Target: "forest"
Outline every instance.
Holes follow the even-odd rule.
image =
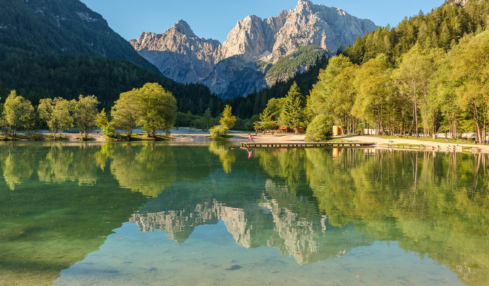
[[[131,62],[86,55],[40,55],[40,51],[29,52],[22,48],[15,48],[0,44],[0,69],[7,72],[0,73],[0,96],[4,101],[13,89],[36,107],[42,99],[60,97],[70,101],[82,95],[95,95],[100,102],[98,110],[106,109],[108,118],[112,117],[111,110],[120,95],[135,88],[140,88],[148,82],[157,83],[176,98],[177,111],[174,126],[188,126],[201,129],[208,129],[218,123],[218,119],[227,104],[237,118],[233,129],[247,130],[270,127],[269,122],[276,121],[292,129],[306,128],[315,120],[310,130],[312,140],[320,140],[324,134],[311,134],[328,130],[330,125],[340,125],[347,134],[358,134],[366,129],[376,134],[428,136],[444,132],[446,137],[454,137],[463,132],[477,132],[476,141],[484,143],[489,117],[487,86],[487,58],[489,54],[489,34],[486,30],[489,17],[489,3],[485,1],[470,1],[463,6],[447,1],[444,5],[426,14],[421,12],[416,17],[406,18],[395,28],[384,27],[358,38],[355,44],[344,49],[340,49],[335,57],[317,56],[316,63],[292,78],[251,94],[224,100],[211,93],[208,87],[198,84],[178,84]],[[265,126],[256,126],[257,121],[265,122]]]
[[[486,29],[489,18],[489,1],[469,1],[465,6],[449,2],[426,15],[420,11],[418,16],[403,20],[397,28],[381,28],[358,39],[354,45],[338,52],[337,56],[329,59],[327,67],[320,71],[318,80],[306,97],[292,88],[284,99],[271,99],[260,117],[262,121],[278,120],[279,124],[292,128],[307,127],[310,141],[326,140],[330,135],[332,124],[340,126],[348,134],[357,134],[431,136],[441,133],[447,138],[458,138],[462,132],[476,132],[475,141],[485,144],[489,117],[489,95],[487,86],[489,70],[489,33]],[[290,117],[296,118],[290,123]]]
[[[335,123],[341,126],[350,133],[356,133],[365,128],[374,128],[377,134],[424,135],[429,136],[439,133],[445,133],[447,137],[456,137],[459,132],[476,132],[476,141],[484,143],[488,120],[488,105],[487,81],[489,49],[489,33],[486,29],[489,13],[489,1],[470,1],[464,6],[448,3],[426,15],[420,12],[418,16],[403,20],[397,28],[381,28],[357,40],[355,44],[331,59],[327,68],[321,72],[318,82],[310,93],[314,114],[328,114],[333,116]]]

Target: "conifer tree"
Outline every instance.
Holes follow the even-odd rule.
[[[304,127],[304,109],[305,101],[303,97],[297,84],[295,82],[290,89],[284,101],[281,114],[279,120],[280,124],[289,128],[295,129],[295,132],[298,133],[298,127]]]

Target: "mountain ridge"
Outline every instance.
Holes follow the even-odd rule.
[[[137,53],[129,43],[109,27],[106,20],[99,14],[91,10],[84,4],[78,0],[0,0],[0,97],[3,101],[13,89],[36,105],[44,98],[62,97],[70,100],[81,95],[96,95],[101,104],[108,112],[121,93],[143,85],[148,82],[157,82],[176,97],[179,110],[185,113],[189,111],[195,114],[202,114],[209,107],[215,117],[223,107],[223,101],[211,93],[208,87],[199,84],[185,85],[163,77],[160,71]],[[181,24],[178,28],[183,32],[186,27]]]
[[[216,40],[200,38],[195,35],[190,27],[186,22],[181,20],[162,34],[149,33],[145,32],[137,39],[129,41],[138,53],[156,66],[166,76],[178,82],[184,83],[197,82],[202,83],[210,87],[211,91],[223,97],[233,97],[239,95],[246,95],[254,90],[268,86],[273,83],[264,79],[268,68],[263,68],[262,62],[272,65],[278,62],[280,58],[291,55],[302,47],[314,45],[320,47],[325,53],[334,54],[341,45],[346,46],[353,44],[358,36],[362,36],[367,32],[377,29],[376,25],[370,20],[357,18],[338,8],[316,5],[307,0],[299,0],[297,6],[289,11],[283,10],[277,15],[263,19],[255,15],[250,15],[239,21],[222,44]],[[244,78],[239,74],[249,74],[254,69],[254,81]],[[303,71],[308,66],[298,66],[297,70]],[[278,75],[277,79],[287,79],[287,76]],[[184,29],[179,30],[174,27],[183,25]],[[238,80],[245,80],[246,84],[235,82]]]
[[[110,28],[106,20],[99,14],[90,9],[83,3],[77,0],[0,0],[0,34],[0,44],[7,46],[12,49],[22,49],[35,54],[52,54],[97,56],[120,60],[130,61],[155,73],[160,74],[159,70],[149,62],[135,52],[131,45],[124,39]]]

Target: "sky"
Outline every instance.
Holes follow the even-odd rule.
[[[163,33],[181,19],[188,22],[195,34],[200,37],[216,39],[223,43],[226,39],[228,34],[236,25],[237,21],[253,14],[263,18],[278,15],[280,11],[293,9],[297,4],[298,0],[81,0],[90,8],[104,17],[108,22],[110,27],[127,40],[138,38],[142,32],[148,32]],[[332,7],[341,8],[351,15],[361,18],[367,18],[382,26],[389,24],[394,28],[406,16],[417,15],[421,9],[426,13],[443,4],[445,0],[315,0],[311,0],[315,4],[321,4]]]

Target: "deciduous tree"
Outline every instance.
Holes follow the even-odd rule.
[[[154,137],[156,136],[156,131],[160,130],[168,132],[174,125],[176,117],[177,105],[176,100],[171,92],[165,90],[162,86],[157,83],[148,83],[138,90],[138,111],[139,109],[138,121],[144,131]]]
[[[59,97],[53,100],[48,98],[49,99],[41,99],[38,107],[38,111],[40,119],[45,121],[53,135],[54,139],[56,132],[61,133],[65,128],[69,128],[73,126],[73,118],[70,112],[70,102]]]
[[[93,128],[96,124],[97,114],[98,116],[97,106],[99,105],[99,101],[97,99],[94,95],[90,96],[86,96],[80,95],[78,100],[72,100],[71,102],[74,122],[76,126],[80,129],[80,132],[83,132],[85,138],[87,138],[89,133]]]
[[[489,31],[486,31],[476,36],[467,36],[462,39],[459,45],[452,50],[449,55],[451,66],[452,66],[451,79],[457,83],[456,93],[458,97],[457,104],[463,110],[468,111],[472,114],[477,131],[477,137],[479,142],[485,142],[486,134],[486,127],[488,123],[489,111]]]
[[[33,129],[35,125],[35,118],[34,109],[30,101],[27,100],[21,96],[18,96],[14,89],[9,95],[6,100],[4,104],[3,116],[6,123],[9,127],[9,134],[13,134],[14,138],[16,136],[18,128],[23,127],[27,132]]]
[[[111,123],[114,127],[119,128],[124,130],[130,141],[132,134],[133,130],[136,126],[138,122],[139,108],[139,92],[136,88],[134,90],[120,94],[119,99],[115,103],[112,109],[111,113],[112,119]]]
[[[232,107],[228,105],[226,105],[226,106],[221,117],[220,122],[221,125],[229,129],[233,128],[236,122],[236,116],[232,115]]]

